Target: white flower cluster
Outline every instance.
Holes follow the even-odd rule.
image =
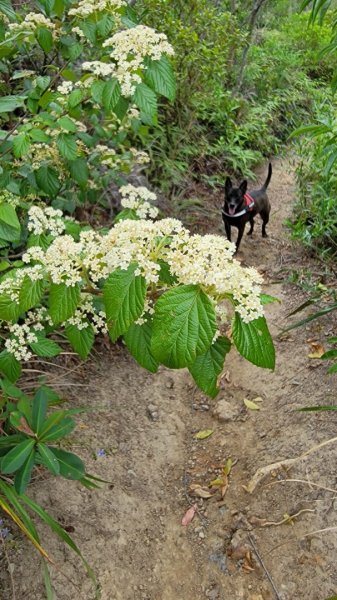
[[[1,190],[0,195],[0,205],[3,204],[8,204],[15,208],[17,206],[20,204],[20,197],[6,190]]]
[[[138,71],[145,68],[144,59],[148,57],[154,60],[159,60],[163,54],[172,55],[174,54],[173,48],[169,43],[165,34],[157,32],[153,29],[144,25],[138,25],[132,28],[118,32],[104,42],[102,47],[113,47],[112,51],[110,55],[116,63],[116,69],[114,74],[120,83],[123,96],[128,97],[132,96],[135,90],[136,85],[142,81]]]
[[[171,273],[177,277],[180,283],[189,284],[199,284],[212,296],[219,299],[223,299],[229,295],[233,297],[237,304],[236,309],[245,323],[264,315],[260,299],[262,278],[254,268],[242,268],[239,262],[233,258],[234,245],[221,237],[214,235],[191,235],[188,240],[181,243],[174,239],[167,252],[166,260],[170,266]]]
[[[36,29],[40,27],[46,28],[53,33],[54,37],[56,33],[56,27],[54,23],[49,19],[40,13],[36,13],[30,12],[25,16],[24,20],[20,23],[10,23],[8,26],[8,30],[5,37],[7,39],[14,34],[26,33],[27,34],[35,33]]]
[[[8,338],[5,342],[5,347],[7,351],[14,355],[17,360],[29,361],[32,356],[32,352],[29,350],[28,345],[38,341],[36,334],[32,331],[29,326],[24,323],[23,325],[15,324],[9,326],[9,331],[11,335],[11,338]]]
[[[82,68],[84,71],[88,71],[92,72],[95,76],[107,77],[112,75],[116,73],[116,67],[113,63],[109,63],[98,61],[82,62]]]
[[[73,82],[69,81],[63,81],[57,88],[57,90],[60,94],[65,95],[66,95],[70,94],[73,89],[74,85]]]
[[[92,297],[88,294],[82,292],[81,297],[81,302],[72,317],[62,324],[63,326],[70,325],[74,325],[80,330],[87,329],[90,322],[95,334],[104,333],[104,334],[108,332],[106,321],[106,315],[103,310],[97,311],[92,301]]]
[[[29,347],[30,344],[38,342],[37,332],[43,331],[46,325],[51,325],[52,321],[45,307],[40,307],[28,312],[24,324],[8,324],[8,330],[11,336],[5,342],[5,347],[7,351],[14,355],[17,360],[22,361],[28,361],[34,355]]]
[[[136,220],[120,220],[108,233],[103,234],[90,230],[81,232],[79,241],[75,242],[71,236],[63,235],[56,238],[45,252],[39,247],[30,248],[22,258],[28,264],[34,262],[31,268],[32,278],[40,278],[44,276],[55,283],[64,283],[69,287],[81,282],[87,287],[97,288],[97,284],[118,268],[127,269],[131,263],[137,263],[136,275],[142,275],[148,284],[158,284],[160,277],[160,261],[165,261],[169,266],[170,272],[180,284],[199,284],[213,300],[215,305],[222,305],[217,311],[219,323],[224,322],[226,315],[222,306],[224,301],[231,299],[235,301],[235,309],[246,323],[263,315],[260,298],[262,278],[254,268],[243,268],[233,256],[236,247],[222,237],[214,235],[192,235],[178,220],[169,218],[156,221],[142,219]],[[121,190],[125,205],[136,207],[139,202],[147,202],[154,199],[155,195],[142,187],[124,186]],[[17,285],[14,280],[5,280],[0,286],[0,292],[15,294]],[[84,309],[80,308],[74,318],[76,323],[83,320],[83,315],[90,313],[91,309],[84,301]],[[160,290],[167,289],[168,285],[160,282]],[[22,269],[28,275],[30,269]]]
[[[113,12],[117,11],[128,4],[125,0],[81,0],[76,7],[69,10],[68,13],[71,16],[77,16],[83,19],[91,15],[102,11]]]
[[[27,227],[29,231],[37,235],[40,235],[44,233],[49,233],[55,237],[63,233],[65,226],[63,219],[62,220],[63,214],[61,210],[53,208],[49,206],[42,207],[38,206],[32,206],[28,211],[28,222]]]
[[[156,195],[143,186],[136,187],[130,184],[127,185],[123,186],[119,190],[122,197],[121,204],[124,208],[128,208],[134,210],[137,216],[141,219],[152,218],[156,218],[158,214],[158,210],[149,203],[156,200]]]

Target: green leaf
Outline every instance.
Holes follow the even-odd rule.
[[[226,355],[230,351],[231,343],[229,339],[225,337],[219,337],[205,353],[197,357],[193,364],[189,366],[189,370],[199,388],[208,395],[213,398],[215,398],[219,391],[218,384],[218,377],[222,372]]]
[[[88,180],[89,176],[89,171],[88,167],[87,160],[83,158],[77,158],[77,159],[68,163],[69,170],[72,177],[80,186],[85,186]]]
[[[50,141],[50,137],[42,130],[38,128],[34,128],[30,130],[29,134],[31,139],[35,142],[43,143],[47,143]]]
[[[82,360],[86,359],[90,353],[95,339],[94,331],[92,326],[87,320],[87,327],[80,330],[77,326],[73,325],[67,325],[65,329],[66,336],[70,343],[72,347],[79,355]]]
[[[24,312],[28,310],[33,307],[37,306],[40,302],[43,295],[44,289],[44,280],[31,280],[29,276],[25,276],[21,285],[19,293],[20,311]]]
[[[7,453],[2,459],[0,463],[0,470],[3,474],[7,474],[12,473],[18,470],[24,463],[30,454],[35,445],[35,439],[28,439],[19,444]]]
[[[40,437],[41,437],[48,434],[50,430],[60,423],[64,418],[66,414],[64,410],[60,410],[62,411],[56,411],[54,412],[46,419],[40,432]]]
[[[124,339],[128,349],[131,354],[142,367],[153,373],[157,372],[159,364],[153,356],[151,350],[152,329],[153,325],[149,320],[141,325],[133,323],[129,328],[124,335]]]
[[[104,107],[108,112],[114,109],[117,103],[121,96],[121,90],[120,85],[117,79],[111,79],[105,83],[102,93],[102,102]]]
[[[103,93],[106,83],[103,81],[96,81],[92,84],[91,89],[91,93],[93,100],[97,103],[101,105],[103,100]]]
[[[50,448],[51,451],[55,456],[59,462],[60,474],[67,479],[80,480],[85,474],[85,468],[83,463],[79,457],[72,453],[56,448]]]
[[[30,452],[26,460],[18,471],[17,469],[14,481],[14,485],[15,489],[19,495],[24,493],[31,479],[32,471],[35,463],[35,459],[36,453],[34,447],[33,447]]]
[[[39,27],[36,31],[36,38],[39,44],[43,51],[47,54],[52,50],[54,44],[53,41],[53,37],[51,31],[44,27]]]
[[[0,12],[7,16],[11,21],[15,21],[16,19],[16,15],[15,11],[12,6],[12,4],[10,0],[0,0]]]
[[[71,161],[77,159],[77,150],[76,137],[68,133],[60,133],[57,139],[57,145],[61,155],[66,159]]]
[[[0,370],[13,384],[20,377],[21,373],[21,365],[19,361],[15,357],[15,356],[6,350],[3,350],[0,354]]]
[[[160,60],[151,60],[145,72],[145,80],[147,84],[159,94],[160,94],[172,101],[175,99],[176,89],[176,83],[171,64],[166,56],[162,56]]]
[[[32,413],[31,422],[33,431],[39,435],[43,428],[45,422],[48,406],[48,396],[42,386],[35,393],[32,405]]]
[[[118,119],[122,120],[125,116],[127,112],[130,105],[130,101],[126,98],[125,97],[121,97],[118,102],[114,108],[114,112],[118,118]]]
[[[0,319],[7,321],[16,321],[20,314],[21,310],[18,304],[9,296],[5,294],[0,294]]]
[[[40,441],[44,443],[58,440],[68,435],[72,432],[75,427],[75,422],[70,417],[66,417],[56,425],[52,426],[47,432],[44,427],[39,434]]]
[[[50,339],[45,337],[46,336],[36,334],[39,341],[30,343],[30,347],[35,354],[40,357],[45,357],[49,358],[54,357],[60,354],[62,350],[61,346],[54,341]]]
[[[53,475],[60,475],[60,466],[57,459],[55,455],[49,447],[42,443],[38,443],[37,448],[40,455],[43,463]]]
[[[152,351],[156,360],[171,368],[181,368],[191,365],[198,355],[205,353],[211,345],[216,331],[216,319],[213,304],[206,294],[196,285],[183,285],[164,292],[155,305],[155,310],[152,343]]]
[[[267,294],[261,294],[260,296],[261,304],[264,305],[265,305],[276,302],[280,302],[281,301],[277,298]]]
[[[63,116],[58,119],[58,126],[63,129],[67,131],[72,133],[76,133],[78,130],[78,128],[76,124],[70,117],[66,116]]]
[[[15,229],[16,229],[20,232],[20,224],[17,216],[14,207],[8,204],[1,204],[0,207],[0,220],[6,223]]]
[[[96,583],[95,578],[92,571],[90,567],[83,557],[79,549],[72,539],[67,533],[59,524],[59,523],[52,518],[39,504],[35,503],[32,499],[25,495],[22,495],[21,500],[43,520],[59,538],[67,544],[81,559],[86,569],[88,574],[94,583]]]
[[[47,165],[42,165],[35,173],[36,180],[39,187],[47,194],[52,197],[55,197],[58,193],[60,189],[61,185],[58,175],[55,169]]]
[[[81,90],[79,89],[74,89],[70,94],[68,98],[68,102],[69,108],[74,108],[79,104],[80,104],[83,98],[83,94]]]
[[[72,286],[67,286],[63,283],[61,284],[54,284],[52,283],[50,287],[49,302],[49,313],[54,323],[58,324],[70,318],[74,313],[80,301],[80,288],[79,284]]]
[[[13,151],[15,158],[19,158],[25,155],[28,151],[30,147],[31,143],[30,144],[30,139],[27,133],[22,133],[15,136],[13,142]]]
[[[11,96],[2,96],[0,99],[0,113],[6,113],[11,112],[15,110],[20,107],[23,107],[24,105],[25,98],[20,96],[13,95]]]
[[[133,101],[139,109],[148,115],[152,117],[157,113],[157,100],[156,95],[145,83],[141,83],[137,85],[133,98]]]
[[[104,285],[103,295],[106,312],[107,320],[109,324],[109,333],[112,341],[116,341],[119,336],[126,332],[132,323],[140,317],[144,309],[144,305],[146,293],[146,283],[144,277],[134,275],[139,266],[134,262],[125,270],[119,268],[110,274]]]
[[[275,351],[273,343],[265,318],[261,317],[248,323],[243,322],[238,313],[235,313],[233,328],[232,332],[233,340],[237,349],[242,356],[257,366],[265,368],[274,369],[275,365]]]

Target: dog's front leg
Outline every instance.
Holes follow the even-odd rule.
[[[228,221],[224,220],[224,223],[226,234],[228,241],[232,242],[231,241],[231,227]]]
[[[238,235],[236,243],[236,251],[237,253],[242,239],[245,227],[245,223],[241,225],[240,226],[238,229]]]

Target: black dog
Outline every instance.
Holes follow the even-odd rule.
[[[236,243],[236,252],[237,252],[243,235],[246,223],[250,221],[250,228],[248,235],[253,234],[254,224],[254,217],[259,213],[263,221],[262,228],[262,236],[267,238],[266,227],[269,220],[270,208],[270,203],[267,194],[267,188],[270,182],[272,174],[272,166],[269,162],[268,176],[264,184],[259,190],[255,190],[247,194],[247,181],[245,180],[236,188],[232,186],[231,178],[227,177],[225,184],[225,199],[222,213],[226,234],[229,241],[231,241],[231,226],[238,227],[238,235]]]

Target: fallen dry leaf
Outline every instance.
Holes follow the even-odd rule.
[[[208,489],[203,488],[201,485],[196,484],[192,484],[190,487],[190,494],[204,499],[208,499],[212,497],[214,495],[214,491],[213,493]]]
[[[212,435],[213,434],[213,430],[209,430],[204,430],[200,431],[194,435],[195,439],[202,440],[206,439]]]
[[[315,342],[311,342],[311,351],[308,355],[309,358],[316,359],[320,359],[323,355],[325,352],[325,348],[319,343]]]
[[[197,504],[195,504],[189,508],[186,512],[182,520],[181,524],[186,527],[187,526],[190,524],[194,517],[197,509]]]
[[[254,402],[245,398],[244,401],[245,406],[250,410],[259,410],[262,408],[259,406]]]

